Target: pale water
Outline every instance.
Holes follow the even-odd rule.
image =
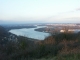
[[[35,29],[45,27],[43,26],[39,26],[36,28],[27,28],[17,29],[13,29],[8,32],[10,32],[18,36],[23,36],[31,38],[40,40],[44,40],[44,39],[51,34],[48,33],[35,31]]]

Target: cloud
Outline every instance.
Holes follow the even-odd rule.
[[[60,14],[58,14],[54,16],[48,17],[47,21],[50,22],[50,21],[53,22],[63,22],[68,23],[66,22],[72,23],[70,22],[75,23],[76,23],[80,22],[80,11],[78,11],[72,10],[74,11],[70,11],[64,12]],[[77,9],[80,10],[80,8]]]
[[[78,11],[80,11],[80,8],[75,9]]]

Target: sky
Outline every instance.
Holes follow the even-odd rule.
[[[80,21],[80,0],[0,0],[0,21],[8,21],[23,22],[47,22],[51,23],[49,22],[54,23],[79,23]]]

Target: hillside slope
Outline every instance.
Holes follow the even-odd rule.
[[[1,26],[0,27],[0,39],[4,38],[4,37],[8,36],[8,31],[7,33],[6,29]]]

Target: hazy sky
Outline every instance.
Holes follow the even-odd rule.
[[[26,21],[31,22],[29,21],[38,22],[38,21],[41,22],[50,22],[57,23],[62,22],[60,23],[67,22],[72,22],[73,23],[78,22],[79,24],[80,20],[80,0],[0,0],[0,20],[9,21],[7,20],[11,21],[15,20],[13,21]]]

